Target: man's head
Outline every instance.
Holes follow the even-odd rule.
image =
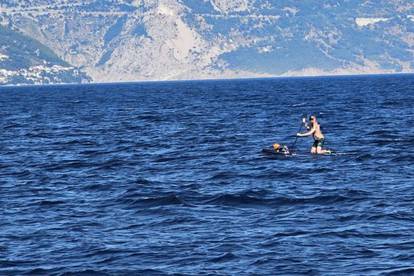
[[[316,122],[316,116],[312,115],[309,117],[309,121],[312,123]]]
[[[280,149],[281,145],[277,143],[273,144],[274,151],[275,149],[276,151]]]

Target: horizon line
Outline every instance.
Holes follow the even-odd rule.
[[[346,77],[364,77],[387,76],[410,75],[414,75],[414,72],[401,72],[397,73],[369,73],[347,74],[338,74],[316,75],[290,76],[277,75],[273,76],[259,77],[246,77],[224,78],[215,78],[193,79],[182,79],[160,80],[146,80],[126,81],[104,82],[71,83],[28,84],[0,84],[0,89],[4,88],[37,87],[60,86],[83,86],[106,85],[114,85],[118,84],[122,85],[127,84],[147,84],[177,82],[198,82],[221,81],[260,80],[285,79],[300,79],[304,78],[308,79]]]

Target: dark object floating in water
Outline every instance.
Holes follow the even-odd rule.
[[[293,153],[288,153],[275,151],[273,148],[264,148],[263,150],[262,148],[262,153],[265,155],[271,156],[275,157],[276,156],[284,157],[296,155]]]

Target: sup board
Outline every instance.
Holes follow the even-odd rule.
[[[266,148],[262,149],[262,154],[267,156],[276,157],[281,157],[306,156],[332,156],[347,155],[347,153],[340,153],[334,152],[322,154],[301,153],[291,152],[293,153],[286,154],[281,152],[277,152],[272,148]]]

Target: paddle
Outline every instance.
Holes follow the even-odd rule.
[[[293,152],[295,148],[297,141],[298,137],[295,133],[296,138],[295,136],[295,140],[290,149],[291,152]],[[300,133],[302,129],[304,123],[302,119],[302,121],[300,125],[299,129],[297,133]]]

